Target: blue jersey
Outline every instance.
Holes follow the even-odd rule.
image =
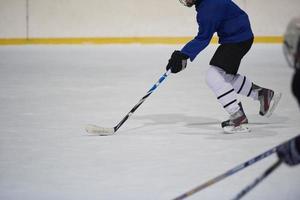
[[[189,56],[190,60],[193,61],[198,54],[209,44],[215,32],[218,35],[220,44],[231,43],[236,43],[244,41],[253,38],[253,32],[252,32],[249,20],[248,15],[234,3],[230,0],[197,0],[196,6],[197,16],[197,22],[199,26],[197,36],[192,40],[184,46],[181,52]]]

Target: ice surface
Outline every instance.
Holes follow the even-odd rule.
[[[281,45],[255,45],[244,59],[239,71],[257,84],[282,92],[283,96],[274,114],[269,119],[258,116],[259,104],[249,99],[241,97],[244,109],[250,121],[251,133],[229,135],[223,134],[220,123],[228,117],[204,82],[209,61],[217,46],[213,45],[200,54],[193,63],[189,63],[186,70],[178,74],[171,74],[118,131],[115,135],[104,137],[87,135],[84,129],[86,124],[95,124],[107,127],[114,127],[152,86],[165,71],[165,66],[172,52],[182,46],[148,45],[115,45],[99,46],[87,45],[85,46],[4,46],[0,47],[0,199],[27,200],[39,199],[48,200],[58,199],[63,200],[111,200],[121,199],[158,200],[171,199],[189,190],[300,133],[300,113],[296,102],[291,93],[290,86],[293,71],[287,65],[282,53]],[[283,165],[247,195],[243,199],[275,199],[296,200],[300,199],[300,166],[290,168]],[[265,170],[269,166],[276,161],[277,157],[273,155],[252,166],[190,197],[189,199],[230,199]]]

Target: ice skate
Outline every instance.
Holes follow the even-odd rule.
[[[260,107],[259,114],[263,116],[270,117],[277,106],[281,98],[282,94],[280,93],[274,93],[274,91],[269,89],[264,88],[260,88],[258,91],[258,99],[260,102]]]
[[[225,121],[224,120],[221,124],[221,127],[224,128],[226,126],[234,126],[233,122],[231,122],[233,121],[229,119]],[[244,113],[244,112],[241,102],[239,102],[238,105],[239,105],[242,112]],[[244,120],[242,124],[248,124],[248,120],[247,117],[245,121]]]
[[[221,124],[223,129],[225,133],[229,134],[236,133],[245,133],[250,132],[250,128],[243,126],[248,123],[248,120],[242,108],[242,106],[237,112],[231,115],[229,120],[226,121]]]

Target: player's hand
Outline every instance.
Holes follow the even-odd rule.
[[[171,70],[172,73],[177,73],[181,71],[186,68],[187,64],[187,59],[190,58],[186,55],[177,50],[173,52],[170,59],[169,60],[167,67],[166,65],[166,70],[172,69]]]
[[[293,139],[285,143],[278,147],[277,152],[278,157],[286,163],[287,165],[292,166],[296,165],[300,163],[300,155],[299,148],[297,148],[296,140],[297,138],[295,139]],[[300,139],[298,136],[298,141]]]

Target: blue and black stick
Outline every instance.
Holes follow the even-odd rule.
[[[277,152],[278,148],[284,144],[293,140],[297,137],[300,135],[297,136],[292,138],[284,142],[253,158],[241,164],[210,180],[202,184],[187,192],[186,192],[179,196],[173,199],[174,200],[181,200],[186,198],[222,180],[244,169],[249,166],[254,164],[259,161]],[[268,168],[262,176],[256,179],[254,183],[249,186],[245,189],[239,194],[238,195],[237,199],[241,196],[245,195],[248,192],[277,168],[282,162],[282,160],[278,160],[277,162],[273,164],[270,168]]]
[[[208,181],[181,195],[173,199],[176,200],[181,200],[186,198],[214,184],[230,176],[247,167],[269,156],[277,151],[278,146],[275,147],[251,159],[241,164],[214,178]]]
[[[278,159],[278,161],[277,161],[266,170],[262,175],[257,178],[250,184],[244,189],[234,198],[232,199],[235,200],[239,200],[245,195],[249,192],[257,185],[261,182],[268,176],[278,167],[279,167],[282,162],[282,160]]]
[[[96,125],[87,125],[86,127],[86,131],[89,133],[91,133],[103,136],[110,135],[114,134],[137,109],[156,89],[166,78],[171,72],[171,70],[168,70],[167,72],[163,74],[160,78],[152,87],[147,93],[144,97],[142,97],[139,101],[128,113],[116,126],[112,128],[108,128],[100,127]]]

